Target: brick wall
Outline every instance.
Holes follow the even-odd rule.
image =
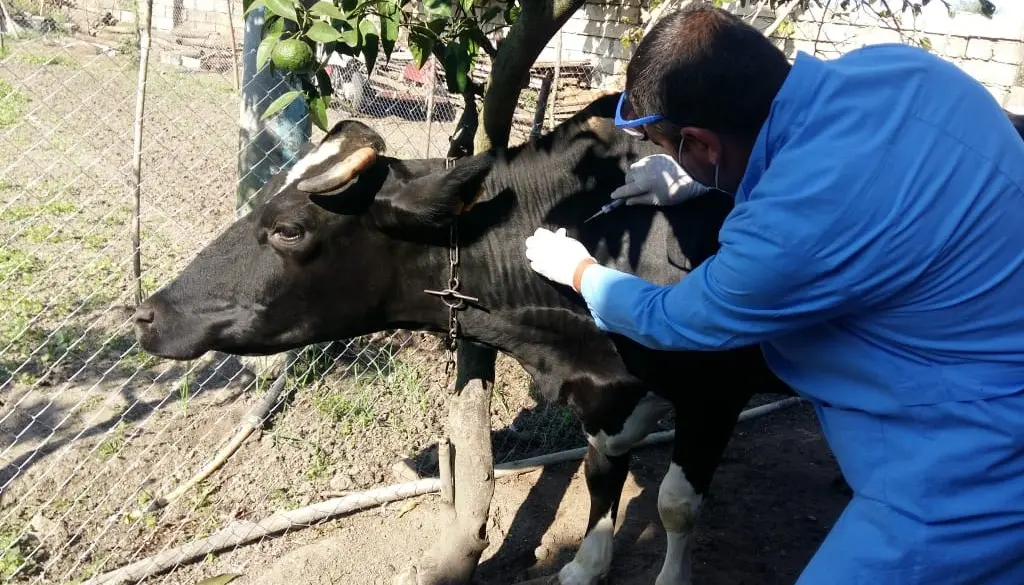
[[[894,30],[891,20],[879,19],[863,8],[838,16],[829,11],[827,24],[821,24],[824,16],[821,9],[810,9],[794,16],[772,38],[792,59],[798,50],[825,58],[834,58],[847,51],[869,44],[896,42],[912,42],[912,38],[927,39],[932,51],[953,62],[986,86],[1001,104],[1014,111],[1024,113],[1024,77],[1021,72],[1024,54],[1024,2],[1003,0],[994,18],[990,19],[978,13],[960,11],[951,19],[940,2],[931,2],[915,20],[907,13],[900,31]],[[631,28],[647,24],[649,0],[624,0],[613,4],[608,0],[590,0],[562,29],[562,60],[589,60],[595,69],[594,86],[619,89],[624,81],[625,66],[635,45],[622,42]],[[763,30],[774,20],[774,15],[766,11],[753,25]],[[542,59],[554,60],[556,41],[552,40],[542,54]],[[738,14],[749,16],[753,11],[736,6],[727,6]]]

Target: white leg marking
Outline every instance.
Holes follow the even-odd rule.
[[[601,453],[607,456],[618,456],[627,452],[655,429],[658,421],[672,406],[670,402],[652,393],[648,393],[641,400],[625,422],[621,431],[614,435],[609,435],[602,431],[593,436],[588,436],[589,442]]]
[[[613,548],[614,524],[610,512],[600,519],[583,541],[573,560],[562,568],[558,575],[560,585],[593,585],[607,574],[611,564]]]
[[[696,493],[680,466],[675,463],[671,463],[659,489],[658,507],[659,513],[667,535],[667,546],[663,567],[656,580],[654,585],[690,585],[692,576],[691,571],[691,557],[692,539],[702,497]]]

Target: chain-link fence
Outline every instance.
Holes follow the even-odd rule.
[[[245,414],[266,395],[281,368],[255,374],[236,358],[215,353],[189,364],[159,360],[141,351],[132,334],[133,131],[138,51],[136,27],[123,19],[134,9],[92,11],[51,0],[5,0],[3,4],[17,28],[4,34],[0,63],[0,219],[4,228],[0,260],[0,580],[21,583],[75,583],[239,523],[347,493],[436,474],[436,440],[444,434],[446,384],[438,339],[402,331],[308,348],[287,356],[283,389],[267,425],[253,434],[218,471],[163,509],[150,506],[197,473],[235,433]],[[164,17],[156,8],[143,133],[140,222],[143,295],[156,291],[235,218],[241,29],[159,31],[158,19]],[[463,106],[460,96],[448,94],[440,68],[416,69],[401,45],[387,64],[382,57],[370,76],[361,60],[337,59],[330,71],[337,94],[330,122],[347,117],[364,120],[385,138],[390,153],[400,157],[443,156]],[[500,357],[493,413],[495,459],[498,463],[585,444],[574,418],[562,408],[537,402],[519,365]],[[516,114],[512,142],[525,141],[533,128],[538,92],[547,76],[555,89],[542,123],[548,128],[575,111],[588,97],[588,72],[581,66],[559,68],[550,62],[536,68]],[[158,582],[195,582],[209,567],[194,563],[151,580]],[[172,20],[188,24],[188,8]],[[287,551],[287,536],[274,544]],[[475,75],[486,76],[486,62]]]
[[[64,0],[2,0],[0,57],[0,283],[0,580],[18,583],[75,583],[233,527],[242,532],[277,511],[437,473],[435,443],[444,433],[446,386],[440,344],[433,336],[402,331],[305,348],[266,368],[216,353],[190,363],[157,360],[141,351],[132,332],[133,131],[138,53],[133,1],[99,0],[85,7]],[[169,0],[156,4],[143,138],[140,223],[143,293],[153,292],[234,219],[238,171],[241,21],[239,5],[217,0]],[[401,157],[444,156],[463,104],[447,91],[440,67],[414,68],[410,54],[400,45],[388,63],[381,57],[370,76],[360,59],[336,59],[329,70],[337,93],[329,120],[362,119],[386,139],[389,153]],[[512,143],[526,141],[540,119],[545,130],[573,113],[614,82],[647,8],[588,2],[585,21],[566,43],[538,59],[514,117]],[[504,356],[499,358],[492,422],[496,463],[584,445],[578,425],[567,409],[537,401],[520,367]],[[291,549],[305,536],[286,536],[217,552],[146,581],[182,584]],[[251,410],[269,396],[274,407],[266,425],[250,434],[220,469],[162,508],[153,506],[200,471],[233,438]],[[993,48],[986,62],[1000,63]],[[486,60],[474,74],[486,76]]]

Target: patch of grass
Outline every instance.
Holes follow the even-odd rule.
[[[314,399],[314,403],[318,411],[330,420],[342,427],[342,432],[346,434],[356,428],[369,426],[374,423],[378,416],[374,409],[369,396],[364,393],[354,396],[349,396],[342,392],[334,392]]]
[[[126,428],[126,423],[122,421],[118,424],[113,433],[101,442],[98,448],[97,452],[102,461],[107,461],[117,456],[120,451],[123,447],[125,442]]]
[[[52,243],[58,243],[62,241],[61,235],[62,233],[60,229],[54,229],[50,226],[46,225],[33,225],[22,232],[24,238],[30,242],[35,244],[39,244],[48,241]]]
[[[17,221],[35,217],[58,216],[65,216],[74,213],[80,212],[81,208],[77,205],[68,201],[51,201],[41,205],[14,205],[0,212],[0,219],[7,221]],[[8,183],[6,189],[13,189],[14,185]],[[4,185],[0,185],[0,190],[4,189]],[[49,189],[50,187],[44,186],[43,189]]]
[[[17,575],[28,575],[38,572],[39,567],[33,553],[38,550],[38,544],[30,542],[30,537],[24,534],[19,536],[20,529],[8,527],[0,531],[0,582],[10,582]]]
[[[306,468],[305,473],[306,478],[312,481],[329,476],[332,468],[330,457],[324,450],[315,445],[309,466]]]
[[[156,361],[156,358],[150,354],[144,352],[138,348],[133,348],[122,356],[118,361],[118,369],[125,374],[130,375],[138,371],[143,370]]]
[[[181,405],[182,416],[187,418],[188,414],[188,407],[192,395],[190,374],[186,374],[178,387],[179,401]],[[185,364],[187,372],[191,367],[191,360]]]
[[[56,65],[68,67],[78,67],[80,63],[72,58],[61,55],[44,55],[29,53],[20,53],[16,55],[17,59],[27,64],[47,66],[50,65]]]
[[[99,251],[106,247],[109,243],[109,238],[104,234],[97,232],[93,232],[80,238],[83,246],[88,249],[94,251]]]
[[[277,508],[284,510],[291,510],[299,507],[299,502],[292,494],[288,487],[279,487],[271,490],[269,494],[269,498]]]
[[[19,92],[8,82],[0,77],[0,128],[6,128],[14,125],[20,122],[23,118],[25,107],[29,103],[29,99],[23,94]]]

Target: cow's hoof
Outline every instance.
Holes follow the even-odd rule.
[[[559,585],[600,585],[607,582],[607,575],[595,571],[587,568],[574,560],[561,569],[558,574],[556,583]]]
[[[419,585],[417,572],[415,567],[410,566],[392,578],[391,585]]]

